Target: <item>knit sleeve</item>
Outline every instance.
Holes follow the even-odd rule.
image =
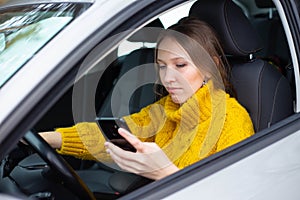
[[[106,153],[104,145],[105,140],[97,124],[93,123],[83,122],[84,123],[79,123],[74,126],[66,128],[59,128],[55,130],[61,134],[62,138],[62,144],[61,148],[57,150],[60,154],[69,155],[82,159],[90,160],[105,161],[111,161],[110,156]]]
[[[254,130],[252,122],[250,117],[248,113],[244,107],[242,107],[234,98],[227,106],[227,114],[224,127],[221,135],[217,145],[217,151],[220,151],[241,141],[249,137],[254,134]]]

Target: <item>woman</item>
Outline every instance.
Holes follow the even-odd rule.
[[[172,26],[162,33],[157,43],[156,58],[158,69],[159,82],[169,94],[155,103],[143,108],[140,112],[124,117],[132,133],[120,128],[119,133],[130,143],[134,146],[137,152],[125,151],[104,139],[96,123],[79,123],[72,127],[55,129],[57,131],[41,133],[42,137],[62,154],[72,155],[79,158],[104,161],[111,158],[124,170],[152,179],[157,180],[169,175],[206,157],[222,150],[254,134],[252,122],[246,110],[230,95],[234,92],[228,80],[228,65],[222,49],[213,30],[204,22],[194,19],[187,18]]]

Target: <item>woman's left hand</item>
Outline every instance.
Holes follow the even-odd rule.
[[[107,150],[111,157],[118,165],[122,169],[126,171],[140,175],[152,179],[157,180],[169,175],[179,170],[169,159],[159,146],[155,143],[151,142],[143,142],[126,130],[121,128],[118,131],[122,137],[123,137],[138,151],[134,152],[126,151],[113,144],[109,142],[105,143]]]

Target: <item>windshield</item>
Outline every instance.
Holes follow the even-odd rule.
[[[0,17],[0,88],[29,60],[58,33],[75,18],[88,8],[89,4],[54,3],[50,4],[38,4],[14,7],[10,7],[5,9],[0,9],[1,12]]]

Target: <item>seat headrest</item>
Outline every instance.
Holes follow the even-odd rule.
[[[195,17],[206,22],[215,29],[223,45],[224,50],[226,55],[241,56],[247,56],[260,50],[261,48],[260,43],[260,39],[258,35],[248,19],[244,14],[240,7],[239,7],[234,3],[230,0],[199,0],[193,4],[190,10],[189,15],[191,17]]]
[[[258,8],[271,8],[275,7],[275,6],[272,0],[255,0],[255,3]]]
[[[151,22],[145,26],[147,28],[141,28],[143,29],[139,30],[135,33],[129,38],[128,37],[128,41],[133,42],[142,42],[155,43],[157,42],[158,34],[159,36],[159,31],[156,30],[158,29],[154,29],[153,27],[158,28],[165,28],[159,19],[155,19],[155,20]],[[154,30],[151,30],[151,26],[153,29]]]

